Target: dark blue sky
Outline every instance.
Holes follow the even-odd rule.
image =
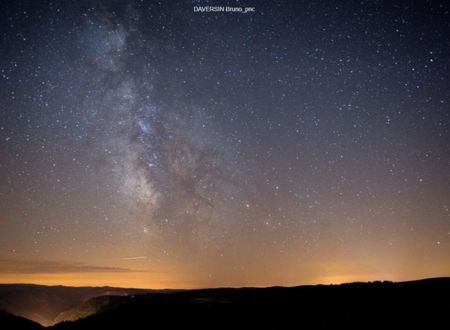
[[[52,275],[59,274],[62,283],[170,287],[291,284],[378,279],[401,279],[450,275],[450,137],[449,131],[450,73],[450,30],[449,7],[445,1],[402,2],[380,1],[251,1],[229,2],[231,6],[254,7],[256,11],[246,14],[219,12],[194,12],[194,6],[219,5],[224,1],[63,1],[17,1],[0,6],[0,269],[7,274],[0,281],[58,283]],[[82,275],[74,275],[74,264]]]

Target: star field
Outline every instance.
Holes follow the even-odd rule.
[[[450,275],[450,110],[450,13],[446,1],[411,2],[368,1],[341,3],[330,1],[229,1],[229,5],[256,8],[251,13],[194,12],[194,6],[218,5],[212,1],[160,1],[40,2],[18,1],[0,6],[0,257],[1,281],[154,287],[188,287],[262,285],[287,285],[381,279],[395,280]]]

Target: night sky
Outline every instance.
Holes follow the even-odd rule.
[[[450,6],[444,1],[144,1],[38,1],[2,1],[0,15],[0,282],[26,282],[48,284],[186,288],[191,287],[288,285],[376,280],[400,280],[450,275]],[[196,12],[195,8],[215,5],[255,7],[250,13]]]

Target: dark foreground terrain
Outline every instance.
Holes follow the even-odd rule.
[[[62,322],[50,328],[55,330],[88,329],[135,329],[170,328],[177,326],[199,328],[234,328],[246,326],[253,328],[263,326],[276,329],[295,328],[301,329],[320,328],[355,328],[366,329],[403,328],[414,327],[428,329],[448,329],[450,325],[450,278],[438,278],[398,283],[386,282],[356,283],[337,285],[304,286],[287,288],[282,287],[227,289],[212,289],[140,294],[120,297],[116,296],[98,297],[88,303],[92,305],[101,304],[100,312],[78,320]],[[1,329],[39,329],[40,325],[3,313],[0,315]]]
[[[96,297],[111,296],[124,296],[135,294],[153,292],[160,292],[149,290],[106,287],[77,287],[55,286],[49,286],[26,284],[0,284],[0,310],[31,320],[44,325],[52,325],[61,321],[76,319],[77,317],[96,312],[106,307],[107,299],[104,299],[100,305],[99,303],[93,304]]]

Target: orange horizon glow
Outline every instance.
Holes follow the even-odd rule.
[[[392,275],[383,278],[379,276],[369,274],[351,275],[331,275],[298,282],[292,281],[272,283],[266,282],[261,284],[256,280],[254,284],[248,283],[226,283],[223,285],[218,284],[207,286],[199,284],[194,285],[191,283],[180,280],[172,280],[160,278],[149,279],[148,274],[141,272],[127,273],[126,276],[121,276],[116,273],[60,273],[56,274],[52,273],[32,274],[0,274],[0,284],[26,284],[52,286],[93,287],[105,287],[103,286],[126,288],[157,289],[199,289],[204,288],[237,287],[259,287],[282,286],[289,287],[307,285],[325,285],[358,282],[389,281],[397,282],[418,280],[426,278],[431,278],[448,277],[450,273],[441,273],[430,276],[423,274],[416,274],[412,276],[398,276]]]

